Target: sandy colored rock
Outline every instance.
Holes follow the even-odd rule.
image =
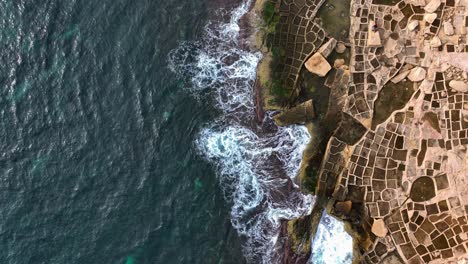
[[[330,55],[336,46],[337,42],[337,40],[333,38],[330,38],[326,43],[321,46],[317,52],[321,54],[322,54],[322,56],[326,58],[327,57]]]
[[[383,219],[374,219],[371,230],[373,234],[374,234],[379,237],[384,237],[386,236],[388,231],[386,227]]]
[[[454,35],[455,31],[454,33],[454,28],[452,24],[453,23],[451,23],[447,21],[448,22],[444,22],[443,25],[445,35],[450,36]]]
[[[346,47],[344,43],[340,42],[338,42],[335,48],[335,51],[340,54],[344,53],[346,51]]]
[[[407,77],[409,77],[407,78],[413,82],[418,82],[424,80],[424,79],[426,76],[426,71],[424,68],[420,67],[416,67],[411,70]]]
[[[339,68],[345,64],[345,63],[344,59],[336,59],[334,62],[334,63],[333,67],[335,68]]]
[[[441,4],[441,0],[431,0],[424,8],[424,10],[428,13],[433,13],[438,9]]]
[[[440,38],[436,36],[434,36],[431,41],[430,44],[431,47],[434,48],[440,47],[442,44]]]
[[[305,65],[306,69],[310,72],[318,75],[322,77],[323,77],[331,70],[331,66],[330,65],[327,61],[321,54],[317,52],[306,61]]]
[[[410,22],[409,22],[407,26],[407,29],[410,31],[414,31],[419,25],[419,21],[415,20],[414,20]]]
[[[409,0],[409,3],[415,6],[425,6],[426,4],[425,0]]]
[[[375,22],[371,20],[368,27],[367,46],[372,47],[378,47],[382,45],[382,44],[379,31],[373,31],[371,26],[375,24]]]
[[[427,13],[424,15],[424,19],[423,17],[424,21],[425,21],[430,24],[432,24],[435,20],[437,18],[437,14],[433,13]]]
[[[449,82],[449,86],[453,89],[459,92],[466,93],[468,92],[468,84],[466,82],[462,81],[453,80]]]
[[[431,94],[432,92],[432,88],[434,84],[434,81],[430,80],[424,79],[421,84],[420,87],[421,90],[426,94]]]

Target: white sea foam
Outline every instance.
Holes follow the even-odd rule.
[[[335,218],[324,213],[320,222],[312,247],[312,254],[310,264],[346,264],[352,262],[352,238],[344,229],[344,224]]]
[[[169,54],[169,67],[188,82],[192,93],[201,100],[208,95],[213,96],[218,107],[223,113],[221,117],[208,127],[201,131],[195,143],[201,155],[216,165],[219,181],[227,200],[232,204],[231,213],[232,224],[244,241],[244,254],[250,263],[276,263],[278,259],[278,237],[282,220],[296,218],[309,213],[314,201],[314,197],[302,194],[293,185],[293,190],[288,192],[291,182],[290,178],[294,178],[300,165],[302,153],[310,137],[305,126],[293,126],[285,128],[262,129],[250,124],[254,123],[255,118],[253,84],[256,76],[256,68],[262,53],[251,53],[238,47],[239,29],[238,22],[248,10],[252,0],[247,0],[230,14],[229,22],[216,25],[211,23],[206,27],[204,40],[194,43],[185,43]],[[271,123],[271,113],[267,113],[264,123]]]

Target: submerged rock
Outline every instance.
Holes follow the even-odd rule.
[[[335,48],[335,51],[340,54],[344,53],[346,51],[346,47],[344,43],[340,42],[338,43],[337,44]]]
[[[331,70],[331,66],[330,65],[324,57],[318,52],[317,52],[306,61],[305,65],[306,69],[310,72],[318,75],[322,77],[326,76],[327,73]]]

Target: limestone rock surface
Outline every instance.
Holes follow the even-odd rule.
[[[425,6],[424,10],[428,13],[433,13],[438,9],[441,4],[441,0],[432,0]]]
[[[426,15],[425,13],[423,20],[430,24],[432,24],[434,22],[437,17],[437,14],[433,13],[427,13]]]
[[[459,81],[453,80],[449,82],[449,86],[453,89],[459,92],[466,93],[468,92],[468,84],[466,82],[462,81]]]
[[[408,30],[413,31],[419,26],[419,21],[415,20],[414,20],[410,22],[409,22],[407,26]]]
[[[426,76],[426,71],[424,68],[420,67],[416,67],[412,69],[407,77],[409,77],[407,78],[413,82],[418,82],[424,80],[424,79]]]
[[[331,66],[330,65],[324,57],[318,52],[317,52],[308,59],[305,64],[306,69],[310,72],[318,75],[322,77],[323,77],[331,70]]]

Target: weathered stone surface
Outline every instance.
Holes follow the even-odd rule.
[[[371,229],[372,233],[379,237],[384,237],[386,236],[388,231],[386,227],[383,219],[374,219],[374,221]]]
[[[428,13],[433,13],[438,9],[441,4],[441,0],[431,0],[424,8],[424,10]]]
[[[409,22],[407,26],[408,30],[413,31],[419,26],[419,21],[415,20],[414,20],[410,22]]]
[[[424,68],[420,67],[414,67],[410,72],[407,77],[409,77],[407,78],[413,82],[418,82],[424,80],[424,79],[426,76],[426,71]]]
[[[468,91],[468,84],[466,82],[462,81],[453,80],[449,82],[449,86],[456,91],[464,93],[467,93]]]
[[[352,202],[350,201],[346,201],[342,202],[337,202],[334,207],[335,211],[338,215],[347,215],[350,213],[352,206]]]
[[[436,36],[434,36],[431,41],[430,44],[431,47],[434,48],[440,47],[442,44],[440,38]]]
[[[339,68],[345,64],[345,63],[344,59],[336,59],[334,62],[334,66],[332,67],[336,68]]]
[[[375,22],[374,21],[370,21],[368,28],[367,45],[367,46],[372,47],[378,47],[382,45],[382,44],[379,31],[373,31],[372,28],[372,24],[373,26]]]
[[[284,126],[295,124],[303,124],[307,122],[312,120],[315,116],[315,112],[313,102],[313,100],[309,100],[299,105],[274,116],[273,118],[277,124],[277,125]]]
[[[425,0],[409,0],[408,2],[413,5],[416,6],[425,6],[426,4]]]
[[[327,73],[331,70],[331,66],[330,65],[327,61],[321,54],[317,52],[306,61],[305,65],[306,69],[310,72],[318,75],[322,77],[326,76]]]
[[[454,35],[455,31],[454,33],[454,28],[451,22],[447,21],[445,22],[444,22],[443,26],[445,35],[450,36]]]
[[[336,46],[337,42],[337,40],[333,38],[330,38],[326,43],[321,46],[317,52],[319,53],[326,58],[327,57],[330,55]]]
[[[430,24],[432,24],[437,17],[437,14],[433,13],[429,13],[425,14],[423,18],[424,20],[425,21]]]
[[[346,47],[344,43],[340,42],[338,42],[335,48],[335,51],[340,54],[344,53],[346,51]]]

